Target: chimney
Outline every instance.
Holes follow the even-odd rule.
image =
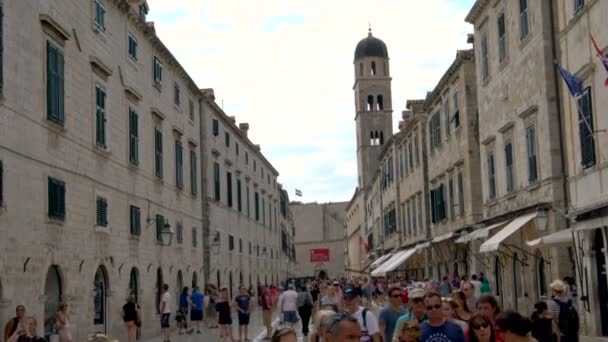
[[[249,130],[249,124],[247,123],[241,123],[239,124],[239,128],[243,133],[247,138],[248,128]]]
[[[236,118],[235,116],[231,116],[229,117],[232,123],[235,124],[236,124]]]

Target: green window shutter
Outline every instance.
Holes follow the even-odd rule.
[[[155,128],[155,174],[157,177],[162,178],[163,176],[163,170],[162,163],[163,165],[162,156],[162,132],[159,128]]]
[[[196,228],[193,227],[192,230],[192,245],[193,247],[197,247],[197,232]]]
[[[529,182],[532,183],[536,182],[538,178],[537,167],[537,152],[536,145],[535,128],[533,126],[526,128],[527,151],[528,155],[529,177]]]
[[[237,179],[237,208],[240,213],[242,210],[242,196],[241,191],[242,193],[242,187],[241,180],[239,179]]]
[[[220,186],[220,167],[218,163],[214,161],[214,197],[215,201],[220,201],[221,197]]]
[[[435,191],[434,189],[430,191],[430,195],[431,209],[431,222],[433,223],[437,222],[437,213],[436,200],[435,196],[436,190]]]
[[[259,221],[260,217],[259,208],[259,196],[258,192],[255,192],[254,196],[255,210],[255,217],[256,221]]]
[[[106,227],[108,223],[107,216],[107,199],[101,197],[97,197],[96,206],[96,218],[97,226],[99,226]]]
[[[451,177],[449,180],[448,186],[448,190],[449,202],[448,202],[450,217],[451,220],[454,220],[455,216],[454,207],[454,195],[453,180]]]
[[[232,174],[231,172],[227,172],[226,174],[227,192],[227,205],[230,207],[234,206],[233,205],[233,201]]]
[[[105,103],[106,99],[106,94],[104,88],[96,84],[96,144],[101,147],[106,147],[106,107]]]
[[[138,115],[136,111],[129,107],[129,159],[132,164],[138,165],[139,161],[138,144]]]
[[[140,208],[139,208],[135,206],[131,206],[130,209],[131,227],[130,231],[132,235],[136,235],[139,236],[141,232],[141,223]]]
[[[64,220],[65,216],[65,183],[56,179],[48,178],[48,214],[49,218]]]
[[[161,234],[164,223],[164,217],[161,215],[156,215],[156,222],[155,220],[156,226],[156,237],[157,241],[161,242],[162,240]]]
[[[217,119],[213,119],[212,124],[213,128],[213,134],[214,136],[218,136],[219,134],[219,121]]]
[[[59,48],[49,41],[47,41],[47,119],[60,125],[64,125],[64,59],[62,51],[59,50]]]
[[[190,160],[191,180],[191,193],[193,194],[197,194],[198,187],[197,176],[197,159],[196,152],[194,151],[190,151]]]
[[[464,191],[463,178],[463,174],[459,172],[458,177],[458,195],[459,207],[459,211],[460,215],[464,215]]]
[[[180,141],[176,141],[175,144],[175,163],[176,181],[176,185],[179,189],[183,189],[183,150],[182,145]]]
[[[183,241],[183,226],[181,222],[178,222],[177,225],[177,243],[181,244]]]
[[[581,154],[581,164],[584,169],[594,166],[596,163],[595,153],[594,126],[592,111],[591,91],[588,87],[581,97],[577,100],[578,104],[579,135]]]

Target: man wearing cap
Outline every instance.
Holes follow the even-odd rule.
[[[360,292],[354,288],[348,288],[343,293],[343,301],[344,309],[352,314],[357,320],[361,329],[361,335],[360,342],[380,342],[381,340],[379,327],[377,318],[371,311],[364,307],[360,306]]]
[[[579,320],[578,314],[571,300],[566,295],[566,287],[564,282],[558,279],[550,284],[553,294],[553,298],[547,302],[548,307],[550,312],[554,313],[554,319],[560,331],[560,341],[565,342],[578,342]]]
[[[424,302],[425,291],[420,287],[416,287],[409,291],[409,298],[412,303],[412,308],[410,312],[400,317],[397,321],[395,325],[395,329],[393,335],[398,334],[401,326],[407,321],[417,321],[419,324],[427,320],[426,311],[425,307]]]

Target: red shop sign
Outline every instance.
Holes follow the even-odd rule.
[[[314,263],[317,262],[329,262],[330,258],[329,254],[329,250],[328,248],[324,248],[322,249],[311,249],[310,252],[310,262]]]

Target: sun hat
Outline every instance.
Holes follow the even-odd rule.
[[[550,285],[550,288],[555,291],[561,292],[564,291],[565,287],[565,285],[563,281],[558,279],[558,280],[553,281]]]

